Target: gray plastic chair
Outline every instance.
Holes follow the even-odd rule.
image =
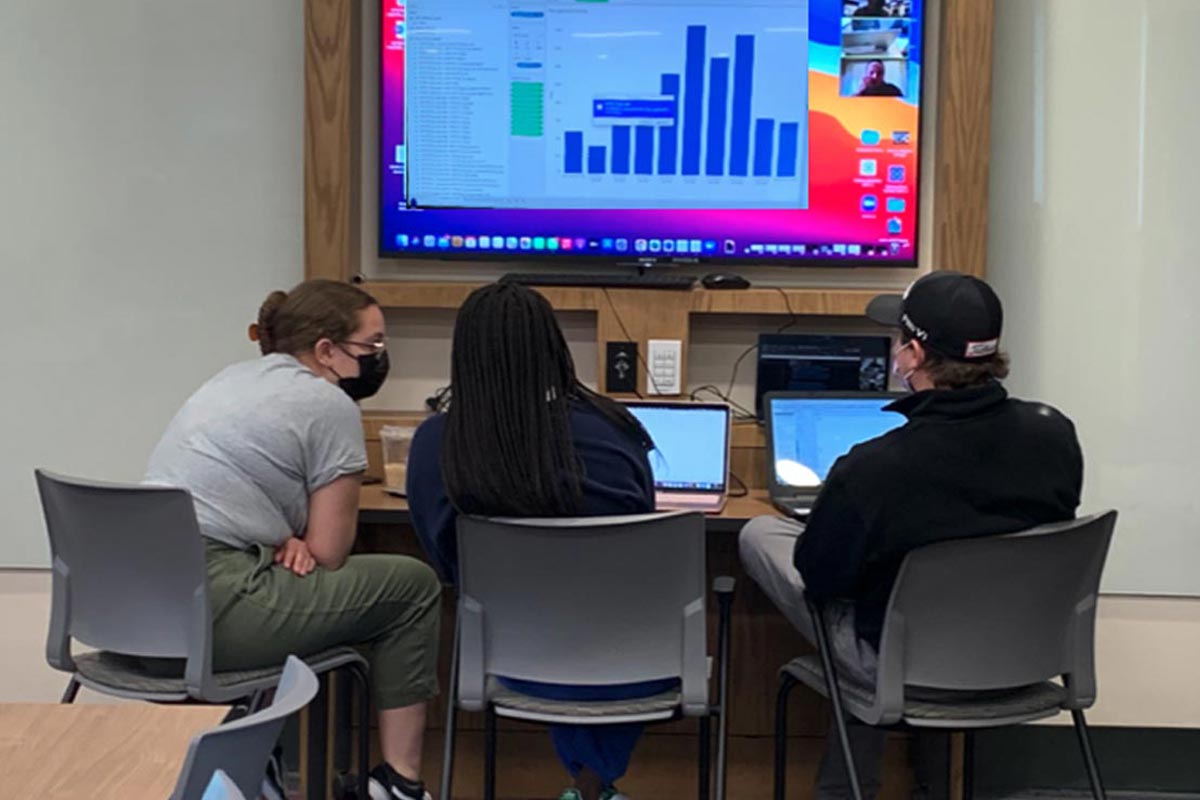
[[[212,668],[212,626],[203,542],[190,493],[177,488],[95,482],[61,476],[39,469],[35,473],[48,531],[52,561],[52,606],[46,658],[51,667],[72,674],[61,702],[72,703],[81,685],[108,695],[157,702],[201,702],[215,704],[244,704],[252,712],[279,681],[283,666],[215,673]],[[343,669],[353,677],[360,694],[358,792],[366,798],[366,774],[369,764],[369,696],[366,661],[353,647],[338,647],[302,657],[317,675]],[[312,780],[314,796],[324,797],[324,758],[320,758]],[[97,651],[72,655],[73,639]],[[324,748],[324,731],[314,730],[314,740]]]
[[[883,627],[875,687],[862,686],[838,675],[830,654],[828,629],[820,607],[813,603],[818,653],[793,660],[782,669],[776,720],[775,798],[784,799],[787,694],[798,681],[830,698],[854,798],[862,797],[846,731],[845,711],[869,725],[954,730],[965,732],[964,799],[973,793],[973,729],[1013,725],[1053,716],[1064,710],[1071,712],[1094,798],[1105,798],[1083,711],[1095,702],[1094,629],[1099,584],[1118,512],[1107,512],[1012,534],[947,541],[915,549],[904,559],[892,592]]]
[[[485,712],[485,799],[495,798],[496,715],[535,723],[583,725],[666,721],[684,716],[697,718],[700,730],[699,797],[708,798],[710,789],[710,719],[718,719],[716,798],[723,799],[725,786],[730,609],[734,586],[732,578],[718,578],[715,584],[720,614],[717,668],[718,702],[711,703],[706,627],[706,557],[705,521],[701,513],[677,513],[569,519],[492,519],[461,517],[458,523],[459,574],[457,683],[449,702],[464,710]],[[496,676],[539,682],[579,685],[606,685],[679,678],[679,689],[645,699],[598,702],[556,701],[527,696],[502,686]],[[448,795],[452,763],[444,765],[443,797]]]
[[[314,672],[295,656],[288,656],[271,704],[266,708],[198,735],[191,743],[171,800],[202,800],[216,772],[223,771],[244,797],[258,797],[269,757],[287,719],[310,703],[317,693],[320,684]]]

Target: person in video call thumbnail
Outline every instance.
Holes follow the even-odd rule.
[[[855,96],[862,97],[872,96],[897,97],[903,96],[903,91],[895,85],[885,80],[885,68],[883,62],[879,60],[873,60],[868,64],[866,72],[862,79],[859,89]]]

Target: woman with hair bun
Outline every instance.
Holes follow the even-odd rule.
[[[263,356],[227,367],[198,389],[172,420],[150,459],[145,482],[180,487],[191,492],[205,543],[213,621],[213,663],[216,670],[239,670],[281,665],[288,654],[309,655],[337,645],[361,646],[369,659],[373,696],[378,710],[383,762],[371,772],[371,797],[395,800],[429,800],[420,777],[427,700],[435,695],[440,586],[434,571],[418,560],[396,555],[349,555],[356,535],[359,486],[367,462],[359,401],[379,390],[388,370],[384,317],[376,301],[361,289],[335,281],[315,280],[267,297],[251,330]]]

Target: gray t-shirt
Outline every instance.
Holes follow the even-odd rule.
[[[275,547],[291,536],[302,536],[306,530],[309,494],[340,477],[363,471],[367,464],[361,415],[358,406],[338,387],[314,374],[291,355],[275,354],[226,367],[194,393],[175,416],[151,456],[144,482],[186,488],[193,495],[201,531],[205,536],[242,549],[257,543]]]

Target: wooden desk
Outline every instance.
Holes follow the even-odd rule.
[[[192,737],[219,724],[228,712],[227,706],[172,706],[143,703],[122,703],[97,705],[0,704],[0,793],[5,797],[37,798],[41,800],[162,800],[169,797],[175,785]]]
[[[766,490],[751,490],[747,496],[730,498],[721,514],[709,517],[707,521],[707,531],[717,533],[737,533],[748,519],[762,515],[774,515],[778,513],[771,504]],[[387,493],[378,483],[361,487],[359,521],[371,525],[409,525],[410,518],[407,500]]]

